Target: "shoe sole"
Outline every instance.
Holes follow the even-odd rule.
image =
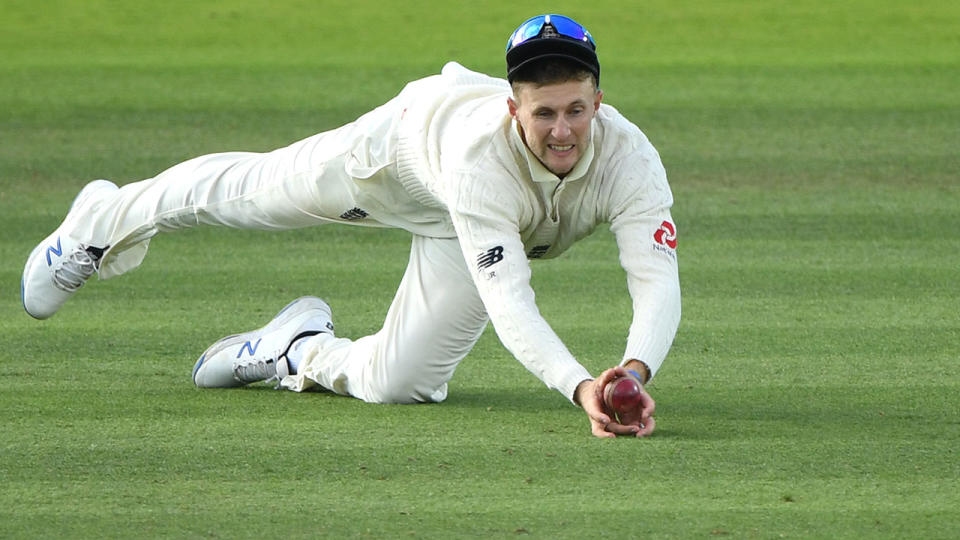
[[[50,317],[40,317],[30,312],[27,308],[25,300],[26,295],[25,284],[25,278],[31,268],[31,263],[41,259],[35,256],[42,251],[47,244],[47,239],[54,235],[69,219],[71,213],[74,209],[82,204],[93,192],[108,188],[114,190],[119,189],[117,185],[107,180],[95,180],[85,185],[73,200],[63,220],[57,229],[35,247],[28,258],[21,278],[21,300],[24,310],[32,317],[39,320],[45,319]]]
[[[251,340],[250,336],[267,333],[286,324],[296,317],[307,311],[315,309],[323,312],[332,320],[332,311],[328,304],[320,298],[305,296],[292,301],[279,312],[268,324],[258,329],[239,334],[224,337],[209,347],[196,362],[192,372],[192,381],[197,385],[196,376],[208,356],[212,356],[229,347]]]

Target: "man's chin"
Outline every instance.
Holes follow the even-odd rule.
[[[546,168],[555,175],[561,178],[567,174],[574,168],[575,162],[573,163],[552,163],[547,165]]]
[[[576,156],[577,159],[556,158],[556,156],[550,156],[556,159],[545,159],[546,156],[536,155],[538,161],[549,171],[558,177],[562,178],[574,168],[580,156]]]

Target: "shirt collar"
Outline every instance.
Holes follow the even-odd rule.
[[[525,144],[521,135],[519,124],[513,119],[512,137],[515,144],[521,148],[524,154],[532,180],[539,183],[559,183],[562,179],[547,169]],[[583,154],[574,167],[562,180],[566,181],[574,181],[584,177],[594,157],[593,130],[593,122],[591,122],[591,132],[588,144]]]

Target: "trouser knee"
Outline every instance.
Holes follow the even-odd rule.
[[[447,380],[434,382],[409,376],[399,376],[384,381],[372,394],[376,397],[376,401],[380,403],[404,404],[421,403],[435,403],[444,401],[447,396]]]

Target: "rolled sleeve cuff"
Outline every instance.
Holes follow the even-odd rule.
[[[576,405],[574,398],[576,390],[579,384],[585,380],[592,380],[594,377],[582,366],[578,364],[569,368],[558,380],[556,384],[557,390],[567,397],[570,402]]]

